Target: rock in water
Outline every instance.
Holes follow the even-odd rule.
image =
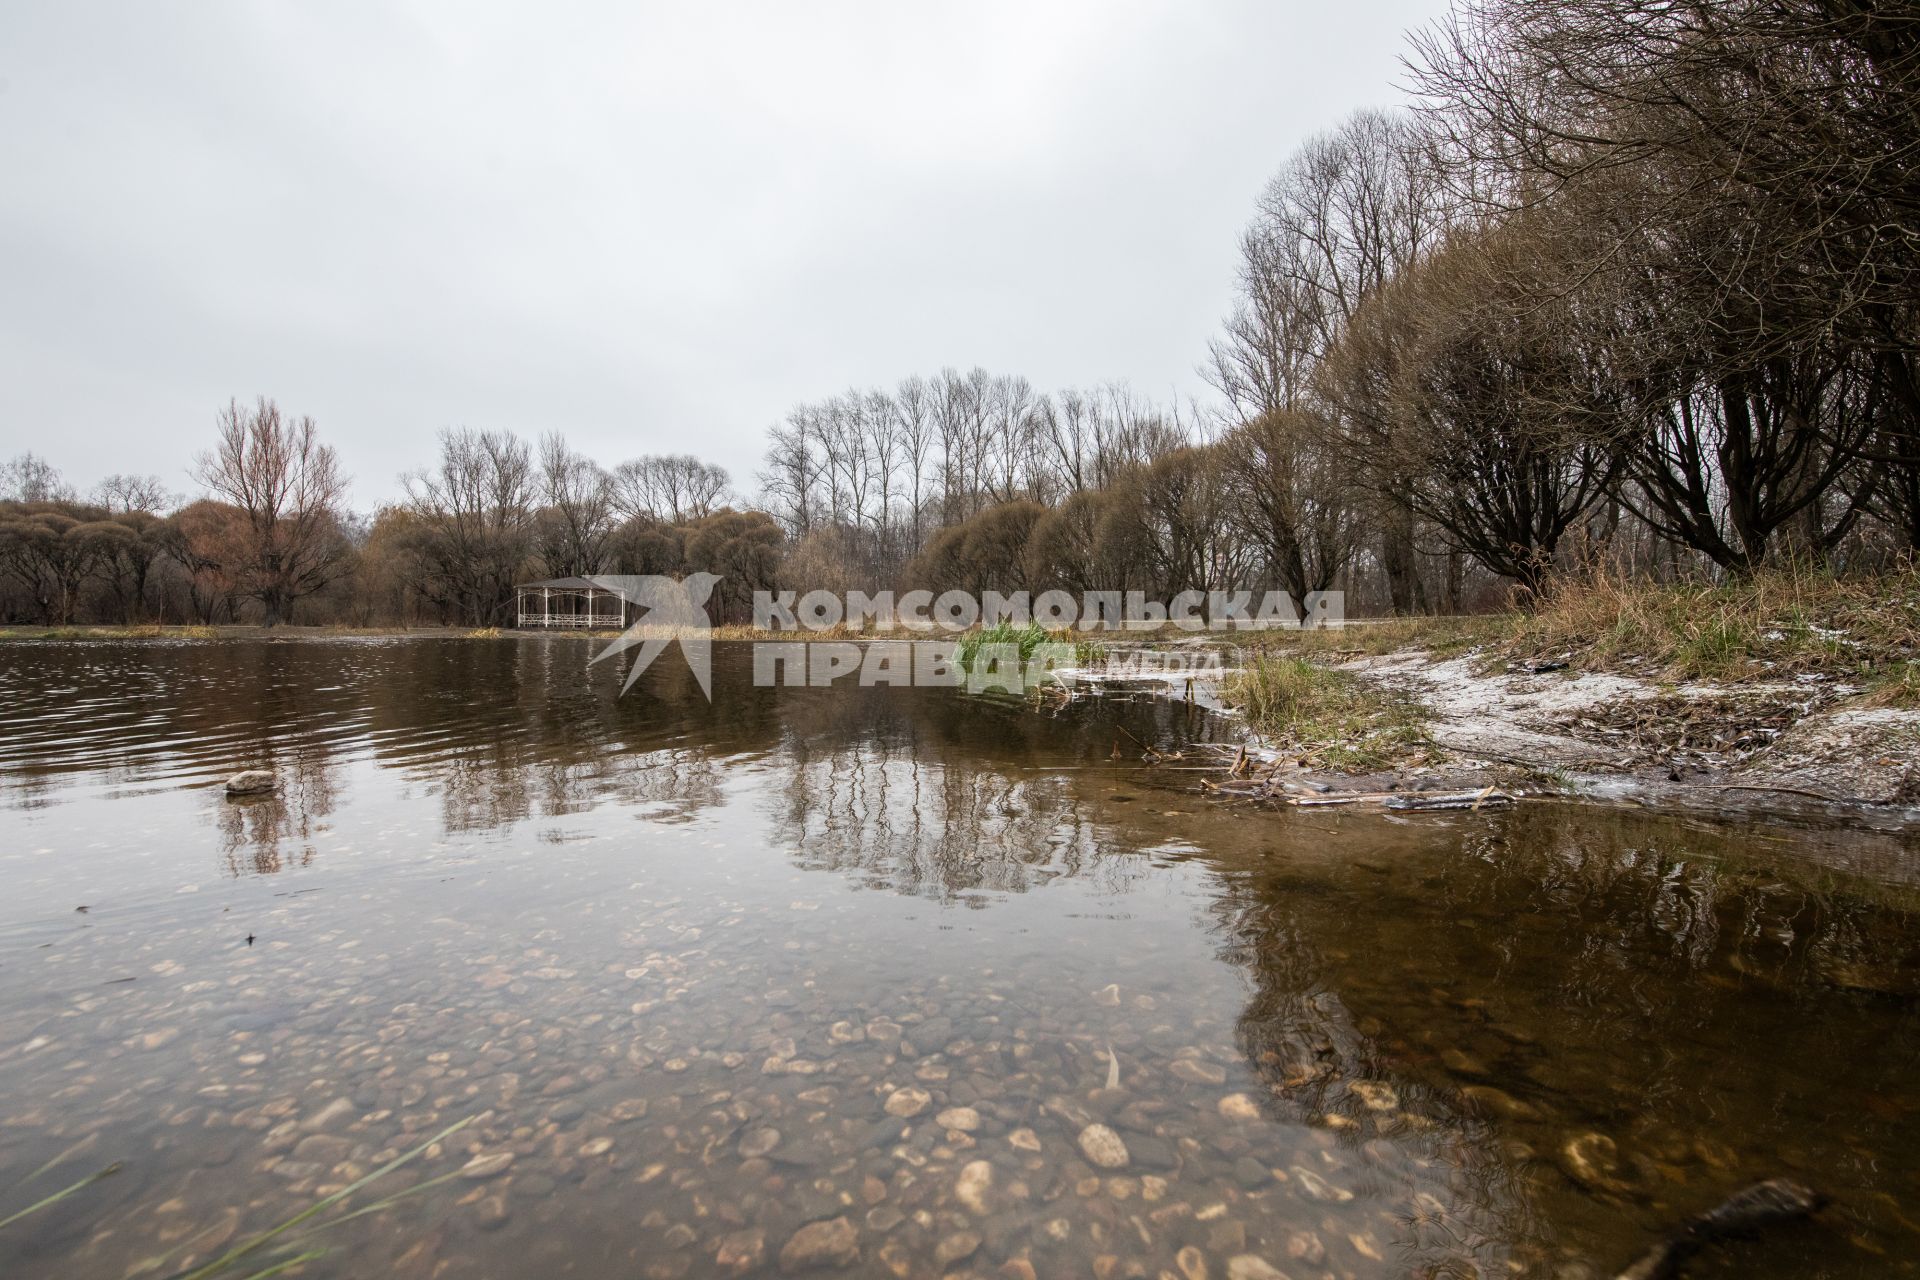
[[[858,1231],[846,1216],[841,1216],[830,1220],[810,1223],[796,1231],[781,1250],[779,1260],[782,1271],[797,1272],[826,1267],[846,1267],[858,1260]]]
[[[1259,1120],[1260,1112],[1257,1104],[1244,1093],[1236,1093],[1221,1098],[1217,1104],[1218,1113],[1226,1119],[1243,1122]]]
[[[1285,1274],[1257,1255],[1243,1254],[1229,1260],[1226,1267],[1228,1280],[1288,1280]]]
[[[1095,1123],[1085,1127],[1078,1136],[1078,1144],[1088,1161],[1097,1168],[1110,1169],[1124,1168],[1129,1162],[1130,1154],[1119,1134],[1104,1124]]]
[[[975,1160],[963,1167],[955,1184],[955,1198],[970,1212],[983,1217],[990,1213],[989,1195],[993,1181],[993,1166],[986,1160]]]
[[[981,1118],[975,1109],[968,1107],[957,1107],[944,1110],[937,1115],[935,1122],[943,1128],[965,1132],[973,1132],[981,1127]]]
[[[1688,1221],[1617,1275],[1616,1280],[1672,1280],[1685,1262],[1706,1245],[1770,1225],[1805,1217],[1817,1211],[1825,1202],[1825,1197],[1801,1184],[1788,1179],[1771,1179],[1741,1190],[1715,1208]]]
[[[765,1239],[763,1230],[753,1228],[734,1232],[720,1238],[714,1262],[721,1272],[729,1274],[741,1274],[760,1267],[765,1257]]]
[[[270,793],[277,789],[277,779],[274,773],[268,770],[250,769],[232,775],[225,783],[226,793],[231,796],[253,795]]]
[[[1590,1189],[1618,1194],[1631,1191],[1629,1184],[1619,1176],[1621,1168],[1617,1147],[1611,1138],[1596,1132],[1589,1132],[1575,1136],[1563,1144],[1560,1153],[1560,1167],[1572,1179]]]
[[[969,1257],[979,1249],[983,1238],[977,1233],[970,1231],[960,1231],[943,1238],[936,1247],[934,1256],[936,1264],[944,1270],[954,1262]]]
[[[505,1172],[513,1163],[515,1156],[510,1150],[497,1153],[473,1156],[460,1170],[461,1175],[468,1180],[484,1181]]]
[[[738,1151],[743,1158],[751,1159],[766,1156],[780,1144],[782,1136],[779,1131],[769,1126],[748,1130],[741,1138],[738,1145]]]

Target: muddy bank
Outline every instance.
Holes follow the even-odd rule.
[[[1694,807],[1874,810],[1902,822],[1920,815],[1920,780],[1915,748],[1920,746],[1920,711],[1860,706],[1856,690],[1840,682],[1809,679],[1732,685],[1700,682],[1668,687],[1633,676],[1513,667],[1489,671],[1473,656],[1436,661],[1416,651],[1348,663],[1360,677],[1406,691],[1429,711],[1429,737],[1465,762],[1509,771],[1567,793]]]
[[[1483,651],[1444,657],[1411,649],[1330,662],[1331,669],[1353,676],[1357,690],[1391,690],[1418,708],[1423,739],[1391,767],[1358,774],[1317,768],[1257,729],[1247,727],[1214,762],[1223,776],[1212,784],[1226,794],[1313,805],[1344,796],[1455,796],[1493,790],[1489,799],[1548,795],[1677,810],[1774,816],[1826,816],[1885,829],[1904,829],[1920,819],[1920,711],[1872,705],[1844,680],[1810,676],[1759,682],[1670,684],[1634,675],[1577,671],[1563,664],[1492,660]],[[1168,694],[1235,715],[1232,681],[1241,668],[1227,668],[1154,683]],[[1087,672],[1082,680],[1098,686],[1099,673]]]

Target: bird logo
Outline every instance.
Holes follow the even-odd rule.
[[[620,575],[594,576],[588,580],[638,607],[641,614],[627,630],[590,660],[591,665],[638,647],[622,689],[623,695],[668,645],[678,642],[689,669],[711,702],[711,676],[710,621],[705,606],[721,577],[698,571],[681,580],[659,575]]]

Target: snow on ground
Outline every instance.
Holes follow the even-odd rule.
[[[1920,805],[1920,712],[1890,708],[1841,708],[1809,715],[1787,730],[1769,751],[1734,770],[1732,775],[1744,785],[1789,786],[1873,804]]]
[[[1642,744],[1639,749],[1579,728],[1583,720],[1619,722],[1624,707],[1658,721],[1665,700],[1711,701],[1729,717],[1770,713],[1783,726],[1766,746],[1718,767],[1700,767],[1697,752],[1687,770],[1701,785],[1797,792],[1846,802],[1885,805],[1920,805],[1920,711],[1848,705],[1852,689],[1841,684],[1811,689],[1804,681],[1726,685],[1703,682],[1668,688],[1636,677],[1596,673],[1487,672],[1477,655],[1436,661],[1416,651],[1346,663],[1346,669],[1414,696],[1432,712],[1431,735],[1442,747],[1478,759],[1587,773],[1666,769],[1673,756]]]
[[[1434,661],[1415,651],[1347,662],[1345,669],[1410,695],[1432,712],[1431,736],[1442,746],[1465,755],[1488,760],[1556,768],[1621,768],[1633,762],[1632,755],[1609,745],[1579,738],[1554,723],[1557,718],[1635,698],[1652,697],[1657,690],[1643,681],[1605,674],[1533,673],[1484,673],[1476,656]]]
[[[1634,676],[1569,671],[1490,670],[1482,653],[1438,660],[1423,652],[1411,650],[1347,661],[1341,669],[1411,696],[1432,714],[1428,730],[1434,742],[1468,761],[1557,771],[1577,777],[1580,788],[1594,795],[1665,795],[1679,782],[1704,795],[1721,791],[1781,791],[1851,804],[1920,806],[1920,711],[1858,706],[1856,689],[1843,683],[1807,679],[1729,684],[1694,682],[1674,687]],[[1176,661],[1156,672],[1150,662],[1127,666],[1125,675],[1098,667],[1059,672],[1069,685],[1139,684],[1219,709],[1218,680],[1233,668],[1196,671]],[[1732,746],[1691,742],[1704,724],[1710,737],[1718,727],[1739,740]]]

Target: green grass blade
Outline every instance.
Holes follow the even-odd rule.
[[[0,1229],[58,1202],[94,1183],[119,1171],[121,1165],[116,1162],[41,1200],[0,1220]]]
[[[241,1259],[347,1198],[364,1187],[409,1163],[431,1147],[467,1126],[478,1117],[470,1116],[443,1130],[414,1148],[267,1231],[236,1246],[220,1257],[201,1267],[178,1276],[175,1280],[205,1280],[231,1267]]]
[[[47,1161],[34,1171],[12,1185],[17,1188],[34,1182],[71,1158],[96,1144],[99,1138],[97,1133],[81,1139]]]
[[[302,1239],[325,1231],[356,1218],[384,1210],[404,1199],[421,1193],[460,1177],[460,1170],[456,1169],[402,1190],[377,1202],[354,1210],[298,1233],[293,1239]]]

